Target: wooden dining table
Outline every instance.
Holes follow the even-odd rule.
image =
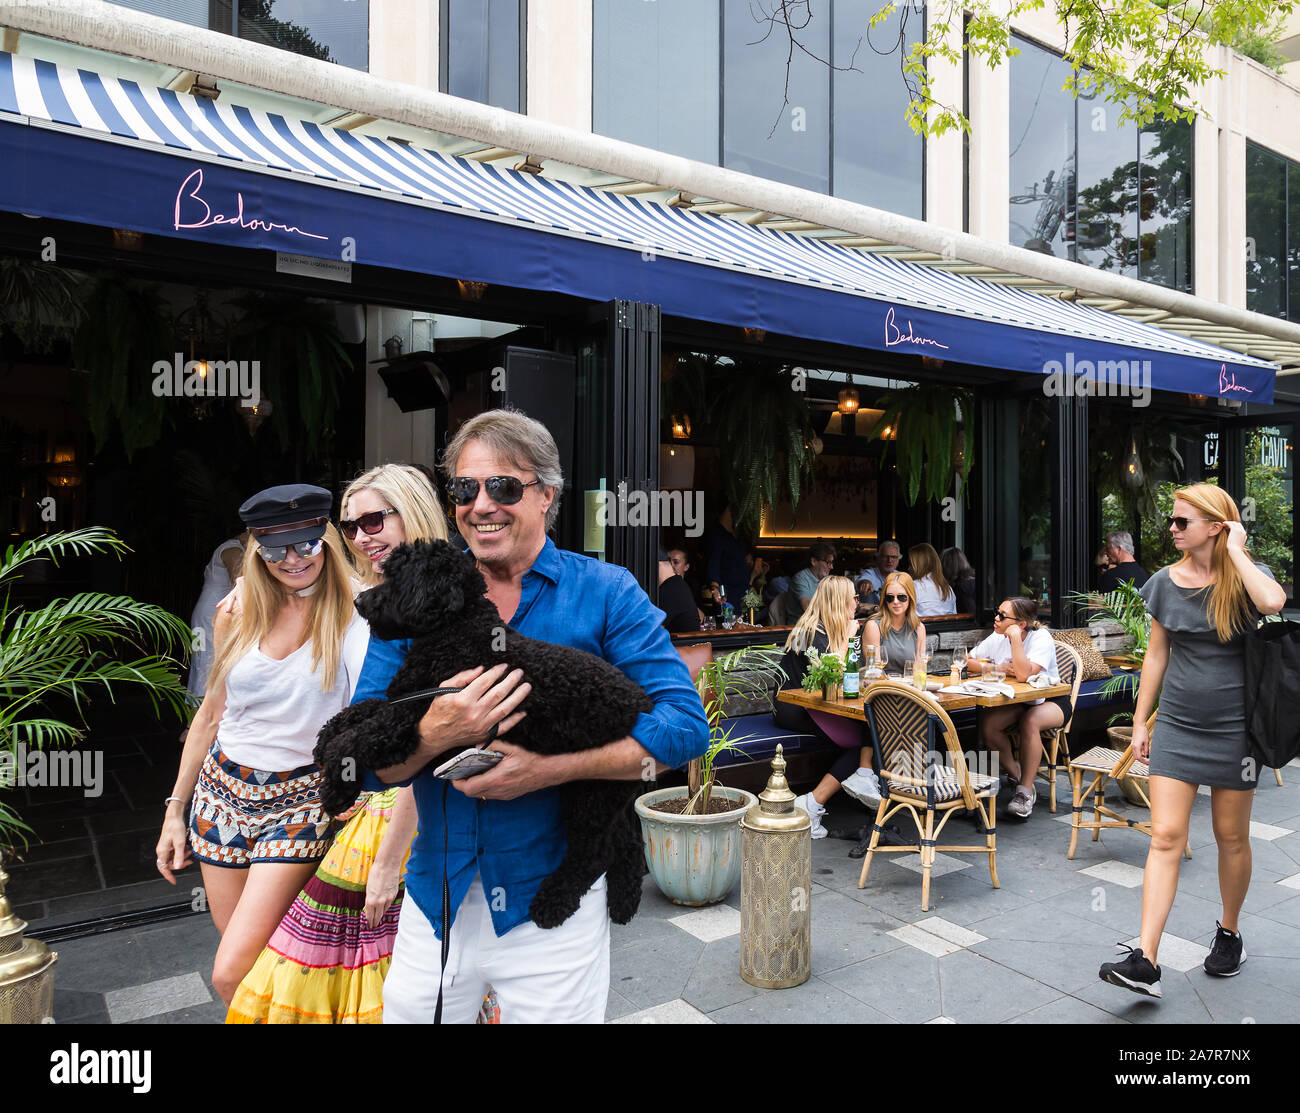
[[[1071,694],[1071,684],[1059,684],[1046,687],[1036,687],[1025,682],[1007,680],[1016,693],[1012,696],[933,692],[929,693],[945,711],[955,711],[973,708],[990,708],[1028,703],[1041,699],[1048,699]],[[829,714],[865,721],[865,704],[863,696],[826,700],[821,693],[795,689],[778,692],[778,699],[782,702]],[[871,686],[868,682],[864,692]]]

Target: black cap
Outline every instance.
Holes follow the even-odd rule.
[[[255,540],[265,539],[274,545],[289,545],[324,537],[333,500],[329,490],[306,484],[288,484],[268,488],[250,497],[239,507],[239,514]]]

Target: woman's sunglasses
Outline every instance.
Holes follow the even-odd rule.
[[[354,539],[359,528],[368,535],[373,535],[378,533],[383,529],[385,517],[398,512],[394,508],[363,513],[354,519],[340,521],[339,527],[344,536],[350,540]]]
[[[308,558],[316,556],[322,551],[324,544],[323,537],[312,540],[299,542],[292,545],[278,546],[268,546],[259,541],[258,545],[259,553],[267,563],[277,563],[286,559],[290,548],[301,558]]]
[[[489,499],[494,503],[500,505],[513,505],[521,501],[525,488],[540,484],[540,478],[525,482],[514,476],[492,476],[483,480],[483,487]],[[465,507],[474,503],[478,495],[480,481],[472,477],[454,477],[447,486],[448,496],[455,505]]]
[[[1192,518],[1181,516],[1171,516],[1166,518],[1166,528],[1172,526],[1176,528],[1180,531],[1186,530],[1188,522],[1193,521],[1200,521],[1204,522],[1215,523],[1220,521],[1216,519],[1196,518]]]
[[[887,594],[882,596],[882,600],[887,603],[895,601],[907,601],[909,597],[905,594]]]

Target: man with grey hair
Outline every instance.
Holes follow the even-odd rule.
[[[901,554],[901,549],[898,541],[888,539],[880,542],[877,549],[875,565],[865,570],[854,581],[862,604],[875,605],[879,603],[879,591],[886,577],[892,573],[898,571]],[[868,592],[864,592],[862,586],[865,581],[869,586]]]
[[[406,875],[407,895],[384,991],[385,1023],[428,1022],[443,1012],[449,1022],[473,1023],[489,985],[496,991],[503,1022],[602,1023],[609,991],[609,921],[604,876],[589,890],[570,919],[545,931],[529,919],[529,907],[543,880],[557,868],[566,851],[561,786],[570,780],[649,780],[659,769],[683,765],[707,749],[708,725],[690,675],[661,624],[664,617],[625,568],[559,549],[546,535],[556,519],[562,476],[555,442],[544,426],[516,410],[494,410],[465,421],[446,447],[443,463],[458,530],[467,542],[502,621],[528,637],[583,649],[604,658],[642,686],[655,706],[637,719],[629,736],[583,752],[542,757],[509,742],[509,730],[525,717],[530,686],[508,660],[440,679],[439,687],[454,690],[433,699],[419,726],[419,747],[407,762],[365,774],[365,788],[413,784],[419,824]],[[384,696],[411,643],[372,638],[354,699]],[[488,771],[449,783],[431,774],[448,752],[479,745],[505,755]],[[629,807],[637,790],[628,784]]]
[[[1117,589],[1121,582],[1130,581],[1136,589],[1142,587],[1149,578],[1149,574],[1135,559],[1133,537],[1128,531],[1112,531],[1106,534],[1106,551],[1114,566],[1103,573],[1100,579],[1099,589],[1102,594],[1107,594]]]

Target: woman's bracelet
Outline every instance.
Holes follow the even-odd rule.
[[[165,807],[173,801],[184,804],[187,802],[182,798],[175,796],[168,796],[165,800]]]

